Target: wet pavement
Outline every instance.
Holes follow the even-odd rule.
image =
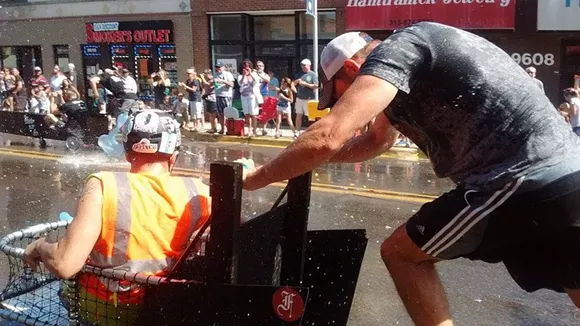
[[[350,316],[349,325],[365,326],[376,325],[412,325],[397,295],[396,291],[380,259],[379,250],[380,243],[410,216],[420,208],[420,204],[412,201],[362,197],[347,191],[339,193],[322,190],[312,192],[309,229],[366,229],[369,240]],[[41,222],[56,221],[60,212],[66,211],[73,213],[84,179],[90,173],[105,169],[124,169],[129,165],[121,162],[113,163],[97,152],[86,152],[75,155],[37,157],[23,153],[6,153],[6,149],[0,148],[0,233],[4,234]],[[463,259],[439,264],[441,277],[446,286],[455,320],[457,325],[574,325],[580,323],[576,311],[565,295],[547,291],[541,291],[528,295],[517,287],[501,264],[488,265]],[[399,161],[390,159],[378,159],[362,164],[332,164],[315,171],[313,181],[320,184],[328,183],[364,189],[379,189],[409,193],[438,195],[452,188],[450,181],[435,178],[428,162]],[[186,153],[179,158],[178,167],[195,171],[208,170],[210,162],[217,160],[232,160],[243,157],[251,157],[259,164],[265,162],[278,152],[277,148],[257,147],[235,144],[202,144],[186,143]],[[253,192],[244,192],[243,215],[248,218],[267,211],[283,189],[275,185]],[[5,257],[0,257],[0,287],[4,284],[8,269]],[[57,143],[54,148],[38,151],[44,153],[65,155]],[[30,151],[36,149],[26,146],[9,146],[10,149]],[[208,174],[200,174],[208,182]]]

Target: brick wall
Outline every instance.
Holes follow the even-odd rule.
[[[224,1],[208,0],[192,0],[191,6],[192,10],[192,34],[194,50],[194,61],[195,65],[198,70],[208,68],[210,64],[209,59],[210,54],[209,41],[210,37],[209,32],[209,26],[207,12],[232,12],[251,11],[286,10],[305,10],[305,0],[228,0]],[[319,0],[318,4],[319,9],[332,8],[336,8],[337,28],[337,33],[341,33],[345,31],[344,12],[345,0]]]

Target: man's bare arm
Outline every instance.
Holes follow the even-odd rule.
[[[326,116],[310,127],[294,142],[268,163],[256,170],[248,173],[245,177],[244,188],[250,190],[258,189],[274,182],[290,179],[310,171],[319,166],[334,156],[355,133],[375,117],[388,106],[397,93],[398,89],[391,84],[379,78],[371,76],[360,76]]]
[[[346,143],[329,161],[330,162],[355,163],[365,161],[381,154],[390,149],[395,143],[398,137],[399,133],[390,123],[384,114],[381,111],[369,130],[361,135],[353,138]]]
[[[100,79],[100,77],[94,77],[90,79],[90,85],[93,92],[93,98],[98,98],[99,96],[97,85],[99,83]]]
[[[86,183],[77,207],[77,212],[73,220],[62,239],[57,243],[50,243],[43,239],[36,242],[36,249],[46,268],[59,278],[67,279],[72,277],[81,270],[94,246],[101,231],[102,223],[102,186],[101,181],[95,178],[90,178]]]

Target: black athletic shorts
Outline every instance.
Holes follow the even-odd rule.
[[[524,179],[520,179],[507,184],[503,189],[493,192],[484,192],[466,191],[460,187],[445,194],[431,203],[427,203],[407,222],[406,229],[409,236],[426,254],[442,259],[453,259],[461,257],[493,263],[503,262],[513,278],[523,290],[532,292],[542,288],[563,292],[565,288],[580,289],[580,171],[561,178],[539,189],[521,193],[515,193]]]
[[[217,115],[221,117],[225,116],[224,115],[224,111],[226,107],[230,107],[232,104],[232,98],[230,97],[216,97],[216,101]]]

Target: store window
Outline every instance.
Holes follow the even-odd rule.
[[[211,40],[243,40],[244,36],[243,29],[243,20],[242,15],[220,15],[216,16],[211,16]]]
[[[69,46],[67,45],[54,45],[53,48],[53,53],[55,62],[56,63],[54,64],[59,66],[61,71],[68,71],[69,57]]]
[[[300,55],[301,61],[303,58],[307,58],[311,60],[312,60],[313,56],[313,45],[311,44],[302,44],[300,48]],[[321,54],[324,47],[327,43],[325,42],[319,42],[318,48],[319,56],[319,58]]]
[[[286,44],[255,44],[255,54],[256,58],[269,57],[281,57],[294,56],[296,47],[293,43]]]
[[[244,46],[240,45],[213,45],[212,48],[212,55],[213,53],[212,63],[217,63],[215,62],[220,61],[225,64],[226,70],[230,71],[232,74],[237,75],[238,65],[242,63],[240,62],[247,57],[244,53]],[[213,66],[211,69],[214,70]]]
[[[14,47],[3,47],[2,50],[2,68],[12,68],[17,67],[17,63],[16,48]]]
[[[33,68],[36,66],[42,66],[41,46],[8,46],[6,47],[1,47],[0,52],[2,57],[0,62],[1,64],[1,68],[16,68],[20,71],[20,75],[26,80],[33,76]]]
[[[318,23],[319,27],[318,34],[319,32],[318,39],[333,39],[336,35],[336,11],[318,11]],[[299,19],[300,39],[313,39],[313,22],[312,17],[308,15],[304,12],[299,13]]]
[[[289,16],[257,16],[253,18],[254,34],[254,40],[259,41],[266,41],[273,40],[278,41],[291,40],[291,41],[295,40],[295,18],[293,15]]]

